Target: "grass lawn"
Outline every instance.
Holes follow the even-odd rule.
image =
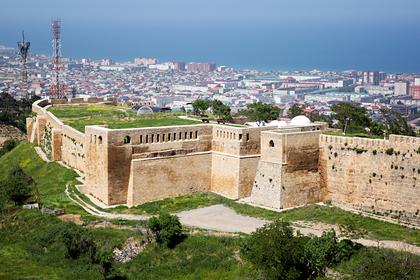
[[[177,114],[170,114],[156,113],[151,116],[137,116],[135,111],[126,108],[107,105],[76,105],[72,106],[64,106],[50,107],[49,110],[52,113],[66,124],[84,133],[85,125],[108,125],[110,129],[129,128],[154,127],[162,126],[198,124],[202,122],[179,118]]]
[[[64,191],[66,184],[77,184],[77,173],[70,169],[68,169],[55,162],[46,163],[36,153],[33,145],[27,142],[22,142],[13,150],[0,158],[0,180],[4,179],[13,166],[20,165],[26,173],[32,177],[38,189],[41,202],[44,206],[52,208],[60,208],[64,209],[66,213],[85,214],[84,210],[74,203],[65,195]]]

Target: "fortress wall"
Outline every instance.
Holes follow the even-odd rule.
[[[128,143],[132,148],[134,154],[147,154],[158,151],[171,150],[184,150],[188,152],[199,152],[211,150],[212,129],[210,125],[190,125],[186,126],[173,126],[149,128],[121,129],[115,130],[109,130],[109,141],[117,145],[125,145],[124,141],[128,139],[130,143]]]
[[[333,203],[360,210],[378,213],[395,218],[398,218],[420,224],[420,190],[420,150],[420,139],[415,137],[397,136],[391,135],[388,140],[383,140],[342,137],[338,136],[320,135],[320,151],[321,185],[327,189],[327,198],[331,199]]]
[[[282,169],[282,178],[281,203],[282,207],[287,208],[312,203],[316,203],[323,200],[324,192],[320,186],[319,171],[319,131],[310,131],[308,132],[302,132],[285,134],[283,145],[283,149],[285,156],[285,164]]]
[[[284,134],[281,133],[268,131],[268,132],[261,132],[261,159],[258,164],[255,178],[253,185],[250,199],[252,203],[265,206],[279,209],[281,206],[282,167],[284,160]]]
[[[234,199],[239,198],[239,185],[240,163],[239,165],[240,159],[236,156],[226,154],[222,154],[217,152],[213,152],[211,160],[211,169],[209,174],[211,174],[211,191],[229,198]]]
[[[109,204],[126,203],[131,176],[131,160],[148,159],[160,157],[167,157],[175,155],[186,155],[199,152],[207,152],[211,150],[212,127],[208,125],[192,125],[190,126],[178,126],[149,128],[121,129],[115,130],[93,126],[86,131],[86,137],[94,142],[96,138],[99,143],[99,136],[103,137],[101,142],[106,143],[106,166],[103,167],[108,171],[106,172],[107,181],[104,187],[107,188],[107,194],[101,194],[103,201]],[[159,189],[159,185],[149,185],[150,191],[153,193],[155,189]],[[94,185],[98,185],[100,182],[94,178],[90,179]],[[180,177],[186,171],[180,168],[178,171]],[[100,131],[106,132],[106,136],[100,135]],[[95,176],[93,170],[87,176]],[[137,185],[133,185],[132,189],[136,189]],[[134,180],[134,184],[140,181]],[[98,157],[94,153],[93,156]]]
[[[55,116],[47,110],[51,100],[39,100],[32,105],[32,109],[37,115],[36,117],[27,119],[28,136],[28,140],[42,146],[47,154],[49,154],[52,160],[57,161],[62,161],[71,167],[79,170],[83,172],[85,168],[84,141],[85,143],[84,134],[76,130],[69,126],[65,125]]]
[[[105,203],[110,204],[110,195],[108,171],[108,136],[106,128],[98,126],[86,126],[85,131],[86,135],[85,150],[86,167],[85,168],[85,179],[86,183],[82,191],[85,193],[91,194],[100,200]]]
[[[185,195],[197,192],[206,192],[210,191],[211,153],[209,152],[197,153],[180,156],[172,156],[168,157],[132,160],[131,165],[130,183],[128,193],[127,205],[131,206],[147,202],[181,195]]]
[[[275,208],[285,208],[297,206],[320,201],[322,196],[322,191],[319,185],[318,163],[319,131],[300,132],[292,131],[280,131],[261,132],[261,161],[259,162],[257,172],[251,194],[251,202],[257,204]]]
[[[260,134],[261,128],[252,128],[234,127],[219,125],[214,125],[213,129],[212,152],[213,150],[211,177],[211,191],[233,199],[246,197],[251,194],[252,186],[256,171],[260,155]]]
[[[85,134],[84,134],[69,126],[63,125],[61,128],[61,160],[66,164],[80,171],[85,172],[85,151],[84,147],[85,143]]]

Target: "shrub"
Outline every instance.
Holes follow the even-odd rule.
[[[66,227],[62,234],[62,239],[64,244],[66,248],[66,255],[68,258],[75,259],[79,258],[82,255],[86,255],[92,263],[96,261],[96,253],[97,249],[93,238],[84,230],[77,227],[71,225],[71,226]]]
[[[24,172],[20,166],[14,166],[4,180],[0,182],[0,191],[3,195],[6,200],[14,201],[15,205],[20,205],[27,201],[31,196],[33,181],[31,177]]]
[[[338,263],[344,259],[348,259],[355,251],[358,247],[350,240],[344,239],[338,242],[335,231],[334,230],[324,231],[321,237],[314,237],[308,241],[305,245],[304,249],[305,257],[307,263],[311,270],[315,271],[316,274],[321,275],[325,273],[326,268]]]
[[[351,274],[343,279],[365,280],[368,279],[420,279],[420,265],[419,258],[408,253],[386,249],[372,248],[364,248],[354,255],[354,257],[347,263],[339,266],[344,267],[348,267],[346,273],[346,274]]]
[[[154,234],[158,243],[165,244],[171,248],[175,247],[179,243],[180,243],[185,236],[183,233],[183,229],[178,217],[167,213],[161,213],[158,217],[154,217],[150,218],[148,223],[148,227]]]
[[[3,143],[3,147],[1,148],[0,149],[0,157],[2,156],[13,149],[14,148],[19,144],[19,142],[15,140],[11,139],[8,140],[7,140]]]
[[[393,148],[390,148],[386,149],[385,153],[388,155],[393,155],[394,151],[394,149]]]
[[[374,150],[372,151],[373,155],[377,155],[377,150]]]
[[[311,273],[306,265],[304,258],[304,245],[309,238],[299,236],[294,238],[292,229],[288,223],[281,221],[276,221],[261,228],[260,228],[246,239],[242,245],[241,250],[241,255],[253,265],[258,270],[264,274],[264,279],[307,279]]]

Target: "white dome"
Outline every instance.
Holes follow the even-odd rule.
[[[287,126],[287,122],[282,120],[283,121],[280,121],[278,126],[281,127]]]
[[[152,108],[151,108],[148,106],[144,106],[140,107],[137,111],[137,116],[152,114],[153,114],[153,112]]]
[[[292,119],[290,123],[292,125],[298,126],[307,125],[311,124],[311,123],[310,119],[305,116],[301,115],[299,116],[297,116]]]

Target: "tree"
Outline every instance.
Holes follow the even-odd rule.
[[[30,176],[26,174],[20,166],[14,166],[9,174],[6,179],[0,182],[0,187],[5,194],[7,200],[13,201],[16,205],[20,205],[24,203],[28,199],[31,197],[32,187],[34,182]]]
[[[261,228],[249,236],[241,247],[241,255],[246,259],[253,264],[255,268],[262,271],[266,279],[308,279],[310,273],[306,265],[304,258],[304,245],[307,239],[306,237],[294,237],[292,229],[288,223],[281,221],[276,221]]]
[[[0,149],[0,157],[10,151],[18,145],[18,141],[17,141],[13,139],[8,139],[3,143],[3,147],[1,148]]]
[[[411,136],[415,136],[415,133],[413,129],[406,121],[399,112],[385,108],[382,108],[380,111],[383,118],[382,125],[383,123],[383,129],[389,133],[390,134],[404,135]]]
[[[267,103],[257,102],[258,103],[249,104],[248,103],[247,108],[244,112],[244,113],[247,117],[253,121],[257,121],[256,122],[259,127],[263,122],[268,122],[272,120],[274,120],[278,118],[280,113],[280,109],[279,108]]]
[[[174,247],[180,242],[181,242],[184,237],[182,226],[180,222],[178,217],[167,213],[161,213],[158,217],[154,217],[150,218],[148,223],[148,227],[155,235],[157,243],[166,244],[170,248]]]
[[[227,120],[231,119],[231,113],[230,115],[231,110],[229,106],[224,104],[224,103],[219,100],[215,99],[217,100],[213,100],[212,105],[213,113],[218,116],[218,118],[225,120]]]
[[[371,121],[367,114],[365,109],[351,103],[344,102],[340,102],[340,103],[332,105],[331,108],[334,113],[334,117],[338,122],[338,127],[346,132],[365,132],[365,129],[371,127]]]
[[[335,231],[333,229],[328,231],[324,231],[320,237],[313,237],[306,243],[304,248],[305,258],[310,269],[314,271],[318,275],[323,275],[326,268],[338,263],[344,259],[348,259],[354,252],[357,248],[355,244],[350,240],[344,239],[338,242]]]
[[[211,104],[210,101],[202,99],[197,99],[192,103],[194,114],[202,114],[209,108]]]
[[[288,117],[291,119],[297,116],[305,114],[304,113],[304,109],[303,105],[301,105],[296,103],[292,105],[287,112]]]

